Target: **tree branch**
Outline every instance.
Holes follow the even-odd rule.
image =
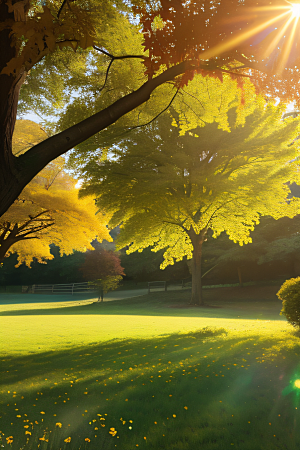
[[[148,122],[144,124],[135,126],[126,130],[124,134],[138,128],[146,126],[150,124],[154,121],[170,107],[175,98],[179,91],[179,88],[178,88],[175,93],[168,105],[159,113],[153,118]]]
[[[130,55],[116,56],[111,54],[105,50],[93,45],[93,48],[98,51],[104,54],[109,57],[113,60],[128,59],[136,58],[141,59],[147,59],[148,57],[141,55]]]
[[[146,59],[146,57],[141,55],[129,55],[119,56],[115,56],[111,54],[105,50],[97,47],[97,46],[94,45],[93,48],[98,51],[104,54],[110,58],[111,60],[106,71],[105,78],[104,82],[102,86],[99,90],[100,93],[104,88],[106,84],[108,77],[109,71],[111,67],[114,60],[126,59],[133,58]]]
[[[13,175],[10,182],[1,187],[0,192],[0,216],[6,212],[9,207],[20,194],[24,187],[31,181],[33,177],[45,167],[49,162],[73,148],[95,134],[106,128],[117,121],[121,117],[147,101],[155,89],[166,82],[170,81],[189,70],[194,70],[199,69],[199,61],[183,61],[144,83],[139,89],[121,98],[108,107],[94,114],[88,118],[51,137],[36,145],[23,154],[18,157],[14,157],[11,162],[10,171]],[[202,68],[207,70],[208,66],[206,62],[201,63]]]

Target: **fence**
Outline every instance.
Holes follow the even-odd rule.
[[[95,291],[98,289],[92,285],[87,282],[83,282],[81,283],[57,284],[31,285],[33,286],[22,286],[22,292],[39,293],[62,294],[72,294],[90,292]]]
[[[148,295],[150,292],[151,287],[154,288],[164,288],[164,291],[167,291],[167,282],[165,281],[151,281],[153,282],[148,282]]]

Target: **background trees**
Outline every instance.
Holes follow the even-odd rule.
[[[250,232],[259,221],[261,215],[271,215],[276,218],[287,216],[293,217],[299,210],[299,202],[294,198],[287,204],[286,199],[290,190],[285,182],[297,180],[298,175],[296,157],[298,150],[297,143],[289,144],[297,135],[298,121],[281,122],[281,110],[272,104],[265,104],[259,96],[243,110],[239,102],[235,103],[238,93],[235,82],[229,81],[226,87],[217,80],[212,81],[200,76],[193,82],[204,85],[213,98],[212,108],[218,106],[220,114],[215,117],[209,109],[202,112],[203,106],[197,97],[194,102],[194,114],[199,113],[204,126],[182,136],[187,119],[178,117],[173,110],[173,117],[163,117],[144,131],[138,131],[122,142],[114,160],[99,164],[91,163],[85,169],[85,182],[82,190],[83,194],[97,193],[99,207],[113,214],[111,221],[112,226],[122,223],[122,230],[118,239],[118,248],[129,246],[130,253],[153,245],[155,251],[165,248],[163,268],[186,256],[192,260],[192,303],[201,304],[201,253],[208,229],[212,230],[215,238],[225,230],[231,239],[241,244],[251,242]]]
[[[97,246],[94,251],[87,251],[86,253],[84,262],[80,270],[81,270],[85,279],[93,282],[92,284],[97,286],[99,290],[99,296],[98,301],[103,301],[103,294],[111,290],[115,290],[122,279],[122,275],[125,275],[123,269],[120,264],[120,259],[117,254]]]
[[[84,3],[76,2],[71,5],[64,1],[58,4],[49,0],[43,3],[17,0],[13,2],[0,0],[0,42],[1,46],[0,69],[0,214],[4,213],[34,176],[51,161],[112,124],[147,101],[156,89],[168,83],[169,93],[167,107],[179,89],[198,72],[221,78],[223,72],[230,73],[233,78],[247,76],[251,72],[251,77],[269,94],[297,100],[299,95],[296,88],[299,79],[297,46],[292,31],[298,31],[298,25],[289,5],[284,5],[282,11],[266,0],[262,0],[259,5],[253,0],[222,2],[207,0],[202,2],[164,1],[160,4],[139,0],[133,2],[143,33],[146,52],[141,48],[137,55],[113,54],[110,48],[117,34],[120,18],[126,14],[127,26],[130,16],[130,9],[127,2],[101,2],[90,0]],[[16,158],[12,153],[12,138],[16,117],[19,92],[29,72],[45,58],[46,64],[52,67],[51,74],[47,73],[48,82],[54,85],[61,75],[60,67],[71,48],[80,54],[89,48],[90,53],[83,56],[89,58],[100,53],[104,54],[109,68],[118,60],[131,58],[143,62],[148,80],[137,77],[141,82],[130,93],[125,85],[119,97],[93,115],[36,145]],[[71,91],[67,92],[58,89],[51,99],[54,109],[63,98],[71,93],[80,96],[84,105],[84,94],[76,84],[78,79],[74,78]],[[82,77],[90,78],[89,67],[82,67]],[[66,75],[68,82],[72,79],[69,71]],[[124,26],[124,35],[127,36],[128,27]],[[51,59],[50,54],[56,55],[57,59]],[[281,51],[278,57],[278,47]]]

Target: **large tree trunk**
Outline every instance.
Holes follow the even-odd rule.
[[[207,229],[203,229],[199,234],[196,234],[194,230],[191,228],[188,233],[192,243],[193,247],[193,256],[191,264],[192,268],[192,294],[190,303],[199,306],[203,306],[204,304],[202,296],[201,264],[202,250],[202,245],[205,239],[205,234],[206,236]]]

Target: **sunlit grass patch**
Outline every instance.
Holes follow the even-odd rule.
[[[299,342],[292,334],[286,336],[291,341],[288,347],[280,336],[280,332],[271,336],[258,335],[238,336],[221,328],[208,328],[192,332],[156,337],[152,339],[137,339],[109,342],[57,352],[12,358],[8,357],[1,361],[9,371],[3,374],[4,387],[2,391],[2,445],[6,448],[40,448],[44,449],[63,448],[77,449],[81,448],[130,449],[137,447],[155,449],[162,447],[168,449],[192,449],[200,445],[207,450],[231,448],[231,444],[240,449],[266,448],[275,450],[285,443],[288,449],[296,449],[300,439],[299,424],[300,403],[296,392],[283,393],[299,364],[300,347]],[[12,436],[14,442],[7,443],[6,438]],[[273,351],[277,341],[277,354]]]
[[[180,309],[167,316],[170,309],[161,306],[162,316],[154,315],[158,305],[139,305],[136,300],[131,304],[105,306],[106,314],[101,314],[101,305],[75,306],[72,314],[42,314],[40,304],[28,314],[2,317],[9,346],[1,358],[1,430],[3,448],[15,450],[23,449],[46,450],[60,449],[125,450],[140,449],[192,450],[200,448],[207,450],[229,450],[277,449],[300,450],[300,390],[297,385],[300,378],[300,342],[292,327],[284,321],[252,320],[229,317],[226,310],[216,310],[220,317],[212,317],[214,310],[196,311],[183,318]],[[95,313],[86,314],[86,308]],[[232,314],[241,315],[233,310]]]

